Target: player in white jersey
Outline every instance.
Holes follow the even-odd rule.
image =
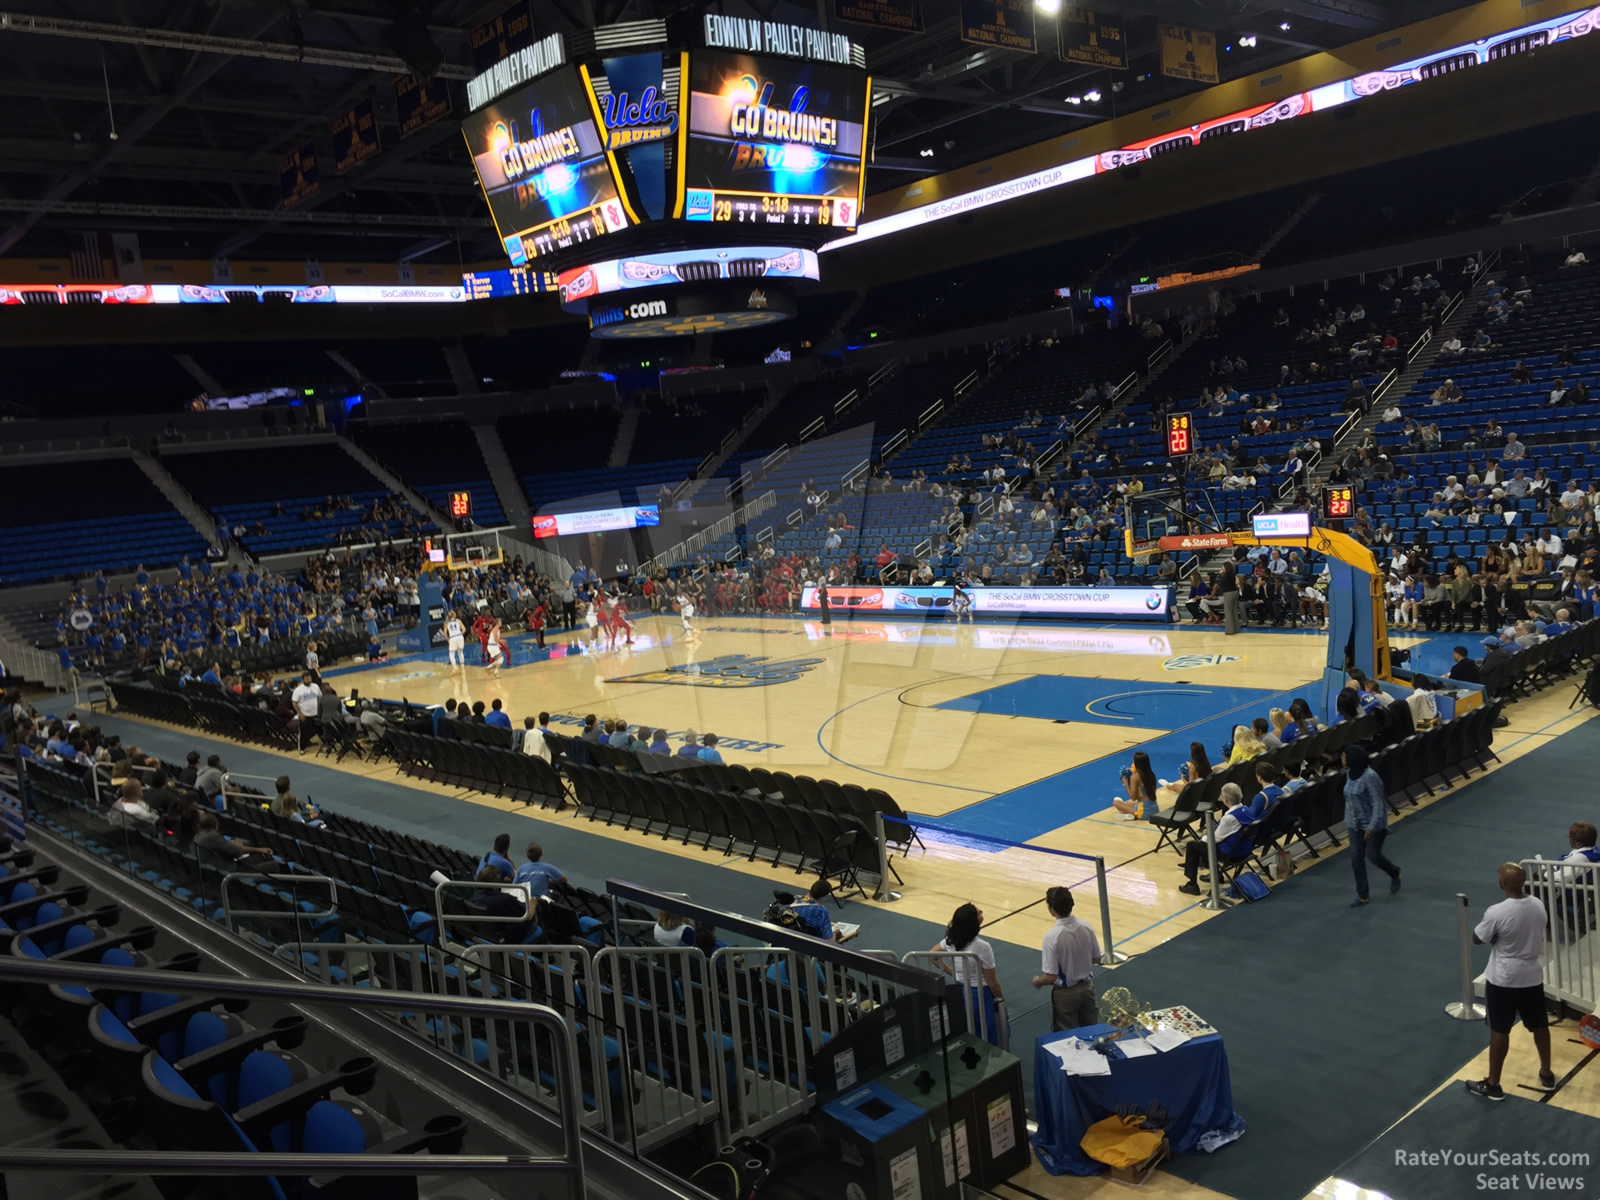
[[[598,648],[600,637],[600,617],[597,599],[591,598],[587,604],[584,617],[585,623],[589,631],[589,644],[592,649]]]
[[[696,631],[691,623],[696,611],[692,597],[689,593],[685,592],[680,594],[677,601],[685,634],[694,635]]]
[[[445,626],[447,637],[449,663],[453,666],[464,666],[464,638],[466,630],[464,624],[456,614],[452,612]]]

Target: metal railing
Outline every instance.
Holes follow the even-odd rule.
[[[953,398],[958,399],[979,382],[980,378],[978,371],[974,370],[957,382],[953,390]]]
[[[1160,361],[1172,352],[1174,343],[1169,337],[1147,357],[1146,368],[1146,374],[1151,373]]]
[[[799,442],[804,443],[825,427],[826,423],[825,417],[818,416],[800,430],[797,436]]]
[[[909,434],[906,429],[902,429],[885,442],[880,451],[880,461],[886,460],[894,454],[909,441]]]
[[[841,491],[849,491],[855,482],[870,470],[871,463],[870,459],[863,459],[841,477],[840,485]]]
[[[1600,866],[1528,858],[1520,863],[1525,873],[1527,893],[1543,902],[1548,917],[1548,932],[1541,958],[1546,996],[1562,1003],[1594,1013],[1600,1006],[1600,934],[1596,933],[1600,909]]]
[[[833,409],[836,417],[858,402],[860,395],[857,389],[853,388],[836,402]]]
[[[938,418],[944,412],[945,404],[944,399],[937,399],[917,417],[917,427],[919,431]]]
[[[659,552],[641,564],[641,571],[648,571],[658,566],[667,567],[686,560],[701,551],[712,542],[731,533],[741,525],[747,524],[750,518],[764,513],[777,506],[778,500],[776,490],[769,489],[711,525],[671,547]]]
[[[754,475],[749,471],[744,471],[731,483],[725,486],[723,490],[723,498],[730,501],[735,494],[743,491],[747,487],[754,482]]]
[[[40,650],[11,638],[0,637],[0,659],[10,673],[40,684],[58,693],[73,689],[76,670],[62,667],[58,653]]]
[[[415,991],[292,982],[160,970],[8,958],[0,960],[0,980],[20,985],[110,988],[117,991],[277,1000],[297,1005],[397,1012],[419,1020],[423,1011],[469,1022],[497,1023],[525,1029],[530,1042],[542,1031],[553,1046],[550,1092],[561,1131],[560,1156],[427,1154],[349,1155],[342,1154],[177,1152],[76,1150],[66,1155],[58,1149],[0,1148],[0,1167],[10,1171],[68,1171],[78,1174],[227,1176],[231,1175],[419,1175],[522,1171],[570,1178],[573,1196],[585,1195],[581,1140],[579,1081],[568,1046],[569,1028],[556,1011],[542,1004],[419,993]]]
[[[786,442],[776,450],[763,458],[761,466],[764,474],[769,472],[776,466],[787,460],[790,456],[790,448]]]

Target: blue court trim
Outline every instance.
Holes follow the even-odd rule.
[[[935,708],[1067,722],[1133,726],[1164,731],[1188,727],[1216,713],[1258,703],[1274,695],[1274,690],[1159,681],[1138,681],[1046,674],[1016,680],[936,704]]]
[[[1099,758],[941,816],[948,828],[1026,843],[1050,831],[1108,808],[1110,794],[1122,795],[1120,772],[1137,748],[1149,754],[1158,777],[1174,777],[1181,763],[1188,760],[1189,742],[1200,741],[1213,753],[1232,736],[1233,726],[1256,716],[1264,716],[1271,707],[1287,708],[1291,700],[1317,686],[1314,681],[1280,693],[1256,693],[1257,697],[1154,739]]]

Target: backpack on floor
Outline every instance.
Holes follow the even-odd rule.
[[[1258,901],[1271,896],[1270,888],[1254,871],[1243,871],[1238,874],[1229,890],[1230,897],[1250,902]]]

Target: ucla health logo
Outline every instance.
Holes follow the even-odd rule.
[[[1244,656],[1213,654],[1184,654],[1167,659],[1163,664],[1163,669],[1167,671],[1177,671],[1216,666],[1243,660]]]
[[[716,688],[745,688],[766,686],[795,680],[825,660],[817,658],[774,660],[761,656],[736,654],[615,679],[610,681],[616,683],[633,682]]]

